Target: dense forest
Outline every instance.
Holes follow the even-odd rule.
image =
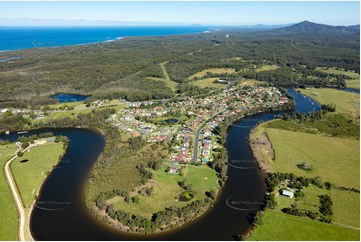
[[[170,88],[166,81],[168,74],[170,81],[177,83],[190,82],[189,77],[198,72],[210,68],[234,68],[236,73],[224,75],[233,80],[243,78],[254,78],[277,85],[284,85],[297,83],[306,84],[344,86],[344,80],[342,75],[333,75],[316,72],[315,67],[334,67],[353,70],[359,73],[359,30],[356,28],[340,31],[331,26],[326,27],[307,22],[303,22],[292,28],[288,27],[274,30],[251,32],[240,31],[236,28],[230,29],[215,30],[209,33],[184,35],[174,35],[158,37],[130,37],[111,42],[69,47],[32,49],[0,53],[0,58],[5,59],[14,56],[22,56],[23,58],[6,62],[0,64],[0,100],[2,107],[8,104],[21,106],[36,105],[54,102],[48,95],[60,92],[91,94],[95,98],[125,98],[129,100],[143,100],[169,98],[174,96],[175,91]],[[281,68],[256,73],[255,68],[263,65],[276,65]],[[160,63],[165,63],[166,75],[162,69]],[[308,75],[316,78],[308,79]],[[21,102],[13,102],[21,99]]]

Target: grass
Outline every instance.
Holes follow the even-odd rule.
[[[311,185],[308,187],[304,187],[303,190],[305,196],[301,198],[298,198],[298,202],[297,200],[295,203],[299,209],[311,211],[316,213],[319,212],[319,206],[320,204],[319,199],[320,201],[319,196],[321,194],[326,194],[328,193],[326,189],[322,189],[318,187]]]
[[[336,104],[336,113],[349,113],[357,117],[360,113],[359,108],[360,110],[360,95],[355,93],[347,92],[339,90],[327,88],[322,88],[318,89],[312,88],[308,90],[304,89],[299,89],[302,93],[311,97],[322,104],[329,104],[331,103]],[[315,92],[319,94],[318,96],[311,94]]]
[[[182,207],[193,201],[205,198],[206,196],[204,192],[218,189],[219,187],[217,180],[216,172],[208,167],[204,165],[199,167],[193,166],[188,166],[185,171],[186,175],[182,177],[176,174],[170,174],[165,171],[166,167],[165,166],[160,170],[153,172],[153,179],[148,184],[149,188],[151,185],[154,189],[153,193],[150,197],[146,196],[140,196],[140,199],[139,203],[125,203],[123,198],[117,197],[111,199],[106,202],[109,204],[113,204],[115,209],[121,209],[133,214],[137,214],[146,217],[151,218],[153,213],[163,210],[168,207],[173,206]],[[192,189],[195,193],[195,197],[189,202],[182,202],[177,200],[184,190],[178,185],[178,182],[184,180],[185,178],[188,184],[192,184]],[[130,194],[134,196],[135,194]]]
[[[234,68],[209,68],[211,69],[206,69],[196,73],[192,75],[188,78],[190,80],[194,78],[201,78],[208,74],[206,73],[219,74],[232,74],[236,72]]]
[[[162,70],[164,77],[164,81],[170,89],[171,89],[174,93],[178,85],[178,83],[171,80],[165,66],[167,62],[164,62],[159,64]]]
[[[17,220],[18,216],[16,208],[9,188],[5,177],[4,170],[5,163],[10,159],[16,154],[17,146],[13,144],[7,145],[0,145],[0,168],[1,166],[0,175],[0,206],[1,210],[0,223],[0,240],[17,240]]]
[[[269,71],[273,70],[277,70],[279,67],[275,65],[264,65],[260,67],[255,70],[256,72]]]
[[[339,186],[352,187],[359,189],[360,166],[359,162],[360,150],[360,144],[358,140],[330,137],[320,134],[311,134],[277,129],[267,128],[267,133],[275,150],[276,161],[269,164],[272,172],[292,172],[298,176],[304,176],[311,177],[320,176],[323,180]],[[313,171],[305,171],[299,168],[295,165],[305,162],[312,165]]]
[[[355,229],[347,228],[332,224],[328,224],[311,220],[307,218],[292,216],[278,211],[268,210],[263,217],[263,224],[254,231],[249,240],[253,241],[260,240],[273,240],[271,241],[280,240],[296,240],[300,241],[319,240],[333,240],[337,241],[344,240],[359,240],[360,236],[360,231]]]
[[[226,84],[220,83],[212,83],[216,80],[219,80],[219,78],[208,78],[199,80],[195,81],[189,83],[196,86],[197,86],[201,88],[207,88],[205,87],[214,88],[222,88],[226,86]]]
[[[359,79],[360,77],[361,76],[357,73],[353,71],[338,70],[334,68],[329,68],[317,67],[316,70],[326,73],[330,74],[334,74],[343,75],[347,76],[352,79]]]
[[[34,198],[47,174],[58,162],[60,157],[64,152],[63,147],[63,143],[58,143],[50,142],[45,144],[31,148],[29,152],[25,152],[23,156],[16,159],[12,162],[10,167],[12,172],[20,194],[25,208],[29,208],[34,200]],[[20,162],[27,159],[29,160],[26,162]]]

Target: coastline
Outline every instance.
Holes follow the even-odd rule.
[[[115,39],[107,40],[92,42],[85,43],[79,44],[74,44],[55,46],[50,46],[40,47],[34,46],[34,44],[31,45],[34,47],[20,49],[8,50],[0,50],[0,53],[8,53],[12,52],[25,51],[37,49],[45,49],[49,48],[51,49],[60,48],[65,47],[63,48],[75,46],[89,45],[93,45],[101,43],[114,42],[122,39],[129,36],[123,36],[121,37],[115,37]],[[10,60],[12,60],[23,59],[24,57],[20,58],[12,59],[11,58],[7,59],[5,59],[3,63],[5,63]]]
[[[132,35],[126,35],[114,37],[102,37],[105,38],[105,39],[100,41],[93,41],[84,43],[76,44],[70,44],[55,46],[48,46],[40,47],[35,44],[36,39],[35,38],[32,42],[32,47],[16,49],[4,50],[0,50],[0,54],[5,53],[17,52],[22,51],[27,51],[35,49],[43,49],[52,48],[50,49],[56,48],[67,47],[93,45],[104,43],[119,41],[126,38],[150,37],[160,37],[176,35],[181,35],[202,34],[208,34],[213,32],[211,31],[219,31],[220,29],[213,28],[209,26],[207,26],[204,30],[200,30],[196,32],[177,33],[161,34],[156,34],[158,33],[147,35],[138,35],[140,36]],[[164,27],[162,26],[145,26],[148,27]],[[135,27],[133,26],[120,26],[123,27]],[[183,27],[181,26],[172,26],[175,27]],[[172,27],[170,26],[165,26],[168,27]],[[110,39],[106,39],[107,38],[111,38]]]

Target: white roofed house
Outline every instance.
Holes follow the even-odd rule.
[[[281,195],[285,196],[286,197],[293,198],[294,196],[294,192],[289,190],[284,189],[284,190],[281,191]]]

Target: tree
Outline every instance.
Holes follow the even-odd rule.
[[[29,142],[25,141],[21,143],[21,147],[24,149],[25,149],[29,146]]]

